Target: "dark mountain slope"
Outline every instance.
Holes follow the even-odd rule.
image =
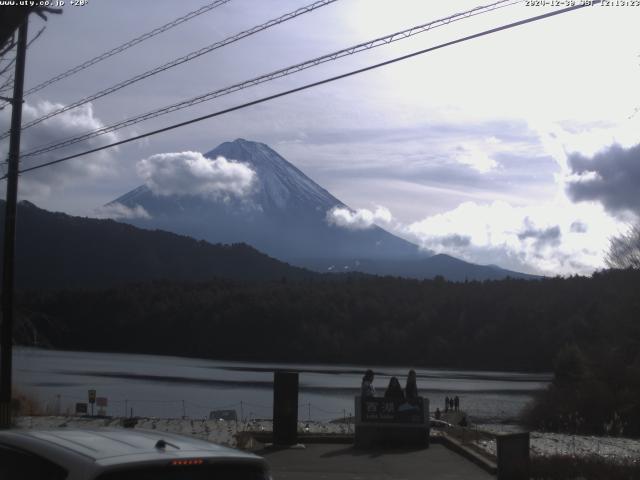
[[[167,232],[145,230],[113,221],[76,217],[43,210],[28,202],[20,202],[18,212],[16,255],[16,280],[18,288],[90,288],[110,286],[126,283],[162,279],[200,281],[219,277],[242,280],[272,280],[284,278],[306,278],[317,274],[284,263],[264,255],[246,244],[216,245]],[[0,230],[4,224],[4,202],[0,202]]]

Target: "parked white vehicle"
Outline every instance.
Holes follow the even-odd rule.
[[[49,430],[12,430],[0,431],[0,479],[6,480],[209,480],[217,478],[239,480],[271,480],[268,464],[261,457],[196,439],[157,431],[125,429],[99,429],[91,430],[69,429]]]

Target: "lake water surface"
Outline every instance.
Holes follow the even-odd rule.
[[[357,394],[365,367],[349,365],[250,363],[149,355],[58,351],[16,347],[14,351],[14,383],[20,389],[37,397],[43,409],[50,413],[74,412],[76,402],[87,402],[88,389],[96,389],[98,397],[107,397],[106,414],[118,416],[132,413],[137,416],[179,417],[184,415],[195,418],[208,417],[210,410],[235,409],[242,418],[272,418],[272,391],[273,371],[277,369],[300,371],[299,416],[301,420],[328,420],[340,418],[353,412],[353,397]],[[549,374],[454,370],[416,368],[420,394],[430,399],[432,412],[438,407],[443,410],[445,396],[459,396],[461,406],[475,421],[492,422],[513,420],[535,392],[546,387],[551,378]],[[379,395],[383,394],[391,376],[397,376],[404,385],[409,367],[370,366],[376,373],[374,385]]]

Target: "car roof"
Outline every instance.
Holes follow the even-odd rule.
[[[136,429],[64,429],[45,430],[10,430],[0,432],[0,442],[27,450],[58,461],[66,459],[76,463],[80,457],[86,462],[99,464],[104,466],[125,463],[200,457],[210,459],[240,461],[255,463],[263,460],[258,456],[193,438],[150,430]]]

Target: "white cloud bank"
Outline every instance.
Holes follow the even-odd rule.
[[[45,202],[56,192],[63,191],[68,185],[77,185],[80,181],[84,187],[92,182],[117,177],[120,165],[113,153],[116,149],[109,149],[23,174],[20,178],[20,198],[27,199],[38,204]],[[88,103],[82,106],[53,117],[33,127],[23,130],[21,137],[21,152],[26,153],[33,149],[79,135],[88,131],[101,128],[105,125],[95,116],[92,104]],[[48,162],[65,156],[101,146],[118,140],[116,133],[109,133],[104,135],[80,142],[70,147],[31,157],[26,156],[21,158],[21,168],[29,167]],[[27,103],[23,104],[23,122],[29,122],[65,105],[43,101],[35,104]],[[0,131],[9,129],[11,109],[7,108],[0,112]],[[8,139],[2,142],[1,153],[6,156],[9,144]]]
[[[157,154],[137,162],[137,172],[154,194],[162,196],[175,195],[190,195],[214,198],[245,197],[252,192],[256,174],[248,165],[221,157],[210,159],[198,152],[184,151],[185,152]]]
[[[371,228],[376,224],[390,224],[392,220],[391,212],[386,208],[382,206],[377,206],[374,211],[367,209],[360,209],[354,210],[344,207],[336,206],[328,211],[326,217],[328,224],[352,230],[362,230]]]
[[[500,165],[491,157],[502,150],[501,142],[495,137],[489,137],[483,142],[477,142],[476,144],[458,145],[452,156],[457,162],[471,168],[480,173],[487,173],[495,169]]]
[[[610,235],[623,229],[623,225],[606,213],[602,206],[594,203],[572,204],[568,202],[534,206],[516,207],[505,202],[497,201],[486,205],[468,201],[450,211],[432,216],[404,227],[404,236],[417,242],[423,247],[441,253],[447,253],[474,263],[487,264],[496,264],[504,268],[547,275],[588,274],[599,268],[604,268],[603,255],[608,247]]]
[[[393,233],[436,253],[445,253],[470,262],[483,265],[491,264],[512,270],[549,276],[579,274],[587,275],[598,269],[605,268],[603,259],[611,237],[625,230],[626,224],[608,213],[604,206],[597,202],[572,203],[566,196],[560,195],[555,199],[544,204],[516,206],[504,201],[497,201],[486,203],[471,201],[463,202],[454,209],[427,217],[411,223],[399,223],[385,206],[377,206],[375,210],[335,207],[327,212],[327,222],[333,225],[352,230],[364,230],[377,224]]]

